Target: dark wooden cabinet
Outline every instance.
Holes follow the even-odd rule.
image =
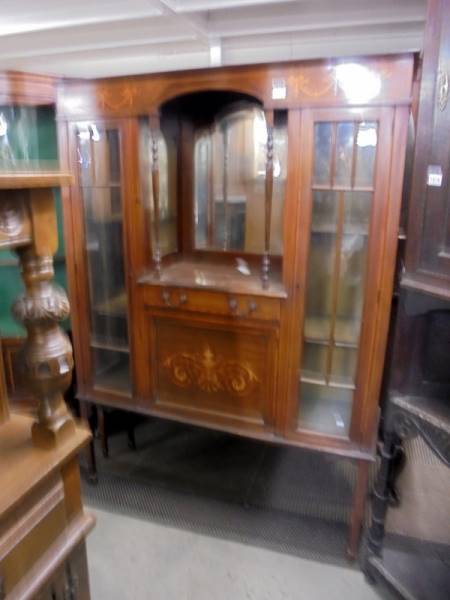
[[[450,143],[448,132],[450,128],[450,12],[446,0],[430,0],[429,4],[422,70],[411,196],[409,212],[408,239],[406,261],[406,271],[403,277],[403,285],[449,299],[450,277]]]
[[[64,81],[58,91],[58,111],[61,155],[77,174],[76,186],[64,189],[65,225],[79,399],[167,417],[273,441],[318,449],[357,459],[359,468],[352,522],[354,534],[360,523],[369,463],[374,457],[380,389],[389,318],[398,233],[405,149],[412,89],[413,55],[253,66],[92,81]]]

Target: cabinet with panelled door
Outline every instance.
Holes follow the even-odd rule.
[[[386,342],[397,243],[405,149],[413,73],[413,56],[397,56],[253,66],[63,83],[59,88],[58,109],[61,154],[77,174],[76,185],[64,192],[65,224],[79,399],[85,401],[193,423],[260,439],[311,448],[354,459],[357,466],[350,545],[353,553],[362,516],[369,464],[374,458],[379,396]]]

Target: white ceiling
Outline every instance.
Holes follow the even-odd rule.
[[[0,69],[12,69],[76,77],[97,77],[227,65],[278,61],[295,59],[413,51],[421,50],[425,15],[426,0],[92,0],[0,0]]]

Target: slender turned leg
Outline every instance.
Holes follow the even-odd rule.
[[[393,450],[392,465],[390,471],[387,486],[388,484],[388,490],[389,506],[393,508],[399,508],[401,500],[397,485],[398,479],[400,475],[403,471],[406,465],[406,455],[403,448],[399,442]]]
[[[357,475],[353,497],[353,501],[349,537],[347,548],[347,556],[352,560],[356,559],[361,529],[364,517],[364,513],[366,498],[370,466],[370,461],[359,459],[357,462]]]
[[[136,445],[134,428],[134,424],[132,423],[128,425],[127,431],[128,443],[128,447],[132,450],[136,450]]]
[[[98,483],[98,475],[97,471],[95,451],[95,446],[92,438],[88,446],[85,451],[86,453],[86,458],[88,470],[88,478],[89,482],[94,484]],[[86,425],[90,428],[89,419],[89,410],[88,403],[81,401],[80,404],[80,415],[83,421],[85,421]]]
[[[374,488],[372,507],[372,515],[367,544],[367,555],[364,562],[366,568],[368,565],[368,559],[371,555],[380,556],[384,537],[385,527],[385,520],[389,502],[389,485],[393,464],[393,458],[397,453],[397,449],[400,444],[400,440],[396,434],[392,432],[386,432],[385,438],[381,453],[381,461]]]
[[[100,406],[97,407],[98,423],[98,428],[102,449],[103,456],[108,459],[109,453],[108,440],[106,431],[105,420],[105,416],[104,409]]]

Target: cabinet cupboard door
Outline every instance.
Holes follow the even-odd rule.
[[[361,109],[357,111],[308,111],[303,126],[303,151],[309,158],[302,163],[303,183],[300,196],[304,250],[303,264],[299,265],[304,274],[304,288],[299,305],[300,328],[295,429],[346,438],[351,437],[351,427],[363,377],[361,355],[371,347],[373,334],[366,313],[368,296],[378,293],[377,282],[369,271],[370,266],[382,261],[381,242],[384,235],[381,215],[385,213],[387,197],[386,183],[389,171],[390,136],[389,131],[392,127],[392,112]],[[376,322],[376,313],[371,316]]]
[[[94,389],[127,395],[131,393],[126,292],[123,235],[123,218],[124,184],[121,163],[122,134],[119,124],[83,122],[74,124],[73,131],[75,138],[78,179],[78,207],[80,220],[80,238],[74,242],[81,245],[82,267],[78,282],[80,302],[86,302],[80,333],[84,348],[89,348],[85,377],[87,385]]]
[[[273,424],[274,374],[277,357],[275,331],[270,328],[239,327],[227,320],[212,323],[198,318],[186,320],[180,313],[177,319],[175,315],[152,315],[150,321],[153,391],[156,407],[202,421],[239,425],[254,429],[271,429]]]

